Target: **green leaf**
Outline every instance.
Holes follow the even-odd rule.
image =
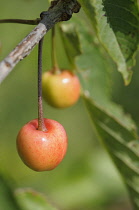
[[[93,45],[93,42],[90,42],[91,38],[89,34],[87,39],[84,38],[87,37],[85,31],[81,36],[83,52],[82,56],[79,57],[77,61],[78,67],[80,67],[80,71],[79,74],[83,88],[84,100],[95,127],[104,144],[114,161],[117,167],[122,175],[127,186],[136,210],[138,209],[138,198],[139,196],[138,191],[135,186],[139,186],[138,181],[139,183],[139,173],[138,169],[139,159],[139,154],[137,150],[139,146],[137,139],[136,125],[130,117],[129,115],[125,115],[121,107],[115,104],[111,100],[111,94],[109,90],[111,86],[110,85],[110,72],[107,70],[110,68],[109,61],[107,57],[103,57],[103,51],[97,45]]]
[[[51,206],[48,202],[44,195],[35,191],[31,189],[18,189],[15,194],[18,202],[22,210],[56,210],[56,208]]]
[[[58,30],[59,28],[60,37],[61,35],[61,40],[62,40],[66,55],[71,66],[70,68],[73,69],[75,68],[75,58],[81,54],[81,51],[79,38],[76,30],[74,25],[72,24],[60,24]]]
[[[92,120],[98,133],[106,148],[111,156],[117,167],[124,179],[124,181],[129,191],[134,207],[135,210],[139,210],[139,150],[138,152],[139,144],[139,140],[137,140],[137,137],[135,132],[133,132],[132,127],[128,127],[128,128],[121,123],[117,118],[100,106],[98,105],[92,100],[87,97],[84,96],[85,103],[90,114]]]
[[[113,65],[112,65],[111,61],[100,44],[98,42],[95,36],[94,35],[92,30],[90,30],[90,25],[86,25],[86,20],[84,16],[82,16],[79,20],[77,17],[74,21],[76,24],[81,47],[82,53],[81,55],[77,56],[76,60],[76,64],[78,71],[78,75],[80,78],[82,84],[83,90],[87,93],[96,101],[102,104],[107,104],[108,99],[111,97],[111,91],[110,86],[111,82],[109,78],[113,69]],[[82,26],[80,23],[82,20]]]
[[[125,126],[130,127],[134,130],[136,130],[136,126],[132,119],[128,116],[125,116],[121,107],[115,104],[111,101],[111,91],[112,87],[111,76],[111,72],[114,70],[109,59],[102,48],[95,40],[90,31],[84,27],[79,26],[78,22],[76,22],[78,25],[79,29],[79,35],[81,43],[82,55],[79,56],[76,61],[77,66],[79,70],[79,75],[81,82],[84,94],[86,94],[96,102],[107,110],[111,112],[115,117],[119,119],[119,121],[125,125]]]
[[[0,209],[7,210],[18,210],[16,209],[20,210],[19,206],[17,204],[11,188],[7,180],[5,179],[1,176],[0,177]]]
[[[134,56],[138,46],[139,39],[138,32],[139,26],[138,9],[136,0],[96,0],[98,1],[92,0],[85,1],[83,0],[79,0],[84,10],[91,21],[100,41],[114,61],[115,61],[118,67],[118,69],[122,74],[126,85],[130,82],[132,73],[131,69],[135,63]]]
[[[83,54],[77,58],[77,65],[79,69],[79,76],[81,80],[83,97],[86,106],[93,122],[95,128],[103,143],[111,156],[124,179],[124,183],[125,182],[129,190],[130,195],[136,209],[138,208],[138,192],[136,188],[139,184],[137,186],[138,180],[138,175],[139,154],[136,148],[139,148],[137,132],[136,131],[136,126],[135,124],[129,115],[125,115],[121,107],[115,104],[111,100],[111,94],[110,89],[112,88],[111,79],[111,63],[102,48],[98,44],[90,31],[86,29],[86,30],[79,26],[80,37]]]

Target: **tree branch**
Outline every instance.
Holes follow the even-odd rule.
[[[13,69],[19,61],[28,56],[33,49],[39,42],[42,38],[57,22],[70,20],[69,19],[71,18],[73,12],[77,12],[78,11],[74,9],[81,6],[79,4],[76,0],[56,0],[51,2],[51,5],[47,12],[42,12],[41,15],[41,20],[39,24],[23,39],[7,57],[1,62],[0,63],[0,83],[4,80]]]

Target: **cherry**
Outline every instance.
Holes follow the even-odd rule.
[[[45,131],[38,130],[38,119],[36,119],[32,120],[23,126],[19,132],[17,138],[17,148],[19,155],[24,163],[30,168],[36,171],[48,171],[53,169],[61,162],[64,157],[66,153],[67,147],[67,136],[65,130],[61,124],[56,121],[49,119],[44,118],[44,123],[46,127],[47,130]]]
[[[38,50],[38,118],[30,121],[22,127],[18,134],[16,142],[17,142],[17,148],[19,155],[25,164],[32,169],[36,171],[45,171],[54,169],[62,160],[64,157],[66,153],[67,147],[67,136],[65,130],[61,124],[56,121],[49,119],[43,118],[42,94],[42,51],[43,39],[41,39],[39,43]]]
[[[42,76],[42,91],[44,99],[52,106],[56,108],[65,108],[71,106],[76,103],[79,98],[80,94],[80,83],[78,77],[73,73],[67,70],[62,70],[64,71],[60,71],[52,72],[54,71],[45,72]]]

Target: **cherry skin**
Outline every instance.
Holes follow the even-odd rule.
[[[35,119],[29,122],[22,127],[18,134],[17,139],[17,148],[19,155],[24,163],[30,168],[33,170],[38,171],[48,171],[53,169],[61,162],[65,155],[67,150],[67,137],[66,132],[64,128],[61,124],[56,121],[49,119],[44,118],[44,121],[47,131],[41,131],[37,130],[38,126],[38,119]]]
[[[73,73],[67,70],[64,70],[58,73],[53,73],[52,71],[46,72],[43,74],[42,79],[42,90],[44,99],[52,106],[56,108],[65,108],[71,106],[76,103],[80,96],[80,82],[77,76]]]

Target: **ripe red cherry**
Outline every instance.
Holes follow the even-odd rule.
[[[49,72],[45,72],[42,77],[42,90],[44,99],[52,106],[58,108],[65,108],[71,106],[76,103],[79,98],[80,94],[80,82],[77,76],[73,73],[67,70],[64,70],[64,71],[57,73]]]
[[[29,122],[22,127],[18,134],[17,139],[17,148],[19,155],[25,164],[30,168],[36,171],[48,171],[53,169],[61,162],[64,157],[66,153],[67,147],[67,136],[65,130],[61,124],[56,121],[49,119],[44,118],[44,122],[47,130],[46,132],[38,130],[38,119],[35,119]]]

